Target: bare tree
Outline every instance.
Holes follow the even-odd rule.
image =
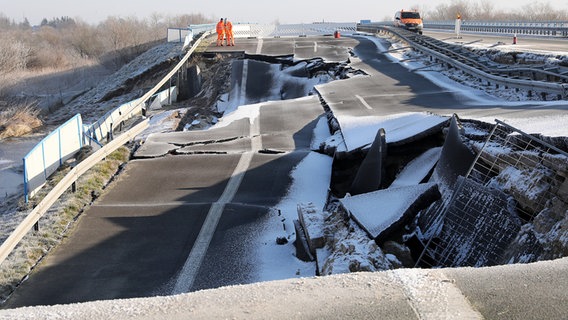
[[[166,34],[167,27],[165,24],[165,16],[162,14],[156,13],[152,13],[148,19],[148,23],[149,33],[151,33],[151,38],[155,40],[162,38],[164,38]]]
[[[557,20],[566,19],[566,11],[560,11],[552,7],[549,2],[543,3],[536,2],[528,5],[524,6],[522,12],[524,12],[525,19],[531,21],[552,21]]]
[[[141,46],[165,39],[167,27],[186,27],[190,24],[212,23],[213,19],[200,14],[188,14],[176,16],[168,16],[156,13],[145,19],[139,19],[135,17],[109,17],[97,25],[91,25],[77,18],[61,17],[48,20],[44,18],[41,26],[32,28],[26,18],[20,23],[16,23],[0,12],[0,71],[6,73],[20,70],[69,68],[88,64],[103,57],[118,57],[118,63],[124,63],[142,50],[146,50],[149,46]]]
[[[8,73],[20,70],[24,70],[29,64],[32,54],[32,49],[28,44],[18,38],[17,34],[12,32],[8,32],[0,34],[0,51],[0,70],[6,73]]]
[[[81,58],[88,59],[98,58],[105,50],[101,41],[101,37],[97,29],[82,21],[77,21],[75,27],[69,31],[65,38],[71,47],[79,54]]]
[[[483,20],[494,20],[496,11],[494,2],[493,2],[489,0],[483,0],[478,3],[478,18],[476,19]]]
[[[495,3],[490,0],[469,1],[463,0],[451,0],[446,3],[439,4],[432,10],[428,11],[428,20],[441,20],[446,21],[455,19],[458,12],[464,20],[498,20],[507,21],[511,20],[526,21],[564,21],[568,20],[568,11],[552,7],[547,1],[545,3],[537,1],[514,11],[500,11],[495,8]]]

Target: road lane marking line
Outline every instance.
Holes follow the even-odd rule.
[[[263,39],[261,38],[260,38],[257,43],[256,54],[261,54],[262,50],[263,43]]]
[[[364,99],[364,98],[358,95],[355,95],[355,96],[367,109],[371,110],[373,109]]]
[[[251,124],[249,131],[251,138],[251,151],[242,154],[237,165],[222,194],[217,202],[213,203],[207,215],[203,225],[193,246],[180,272],[173,289],[173,294],[177,294],[189,292],[196,278],[219,222],[226,204],[230,203],[234,197],[252,161],[254,154],[262,148],[258,115],[256,117],[250,118]]]
[[[241,81],[241,85],[238,102],[238,106],[241,106],[245,104],[246,100],[246,90],[248,75],[248,59],[245,59],[243,62],[242,76]]]
[[[314,42],[314,52],[315,54],[318,50],[318,43],[316,42]]]

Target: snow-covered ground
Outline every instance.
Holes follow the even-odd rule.
[[[297,218],[295,214],[297,204],[302,203],[321,210],[326,202],[330,176],[330,172],[325,170],[331,167],[331,158],[312,152],[292,173],[293,183],[286,197],[276,207],[290,215],[285,217],[290,221]],[[388,254],[384,256],[376,254],[377,248],[364,231],[352,222],[339,229],[334,229],[337,238],[334,243],[344,255],[328,252],[332,258],[325,268],[331,273],[350,272],[350,265],[355,260],[362,266],[368,266],[367,270],[385,269],[402,264],[397,258]],[[424,76],[454,92],[458,92],[468,99],[479,105],[494,105],[496,101],[503,106],[527,104],[527,95],[520,93],[483,92],[473,87],[472,80],[465,76],[440,70],[419,72]],[[275,252],[273,247],[259,247],[259,254],[269,257],[267,264],[262,269],[267,271],[261,275],[262,280],[269,280],[289,278],[289,268],[281,269],[283,265],[293,264],[293,268],[299,269],[298,276],[304,276],[315,268],[314,263],[302,263],[293,256],[293,245],[279,247]],[[509,117],[505,116],[502,120],[526,132],[535,133],[555,137],[568,137],[568,113],[552,118],[546,115],[528,118]],[[246,117],[255,117],[258,110],[249,106],[233,105],[223,105],[226,115],[218,125],[226,125],[232,121]],[[360,138],[367,143],[373,139],[376,133],[376,126],[362,121],[359,128],[354,120],[351,129],[360,131]],[[424,61],[406,61],[405,53],[399,51],[391,54],[392,59],[413,70],[426,66]],[[316,128],[313,145],[319,145],[322,140],[329,144],[334,140],[325,129],[325,122],[321,122]],[[389,124],[398,129],[401,136],[414,134],[414,132],[404,132],[406,116],[388,118]],[[494,117],[489,119],[482,114],[466,114],[461,117],[493,123]],[[271,242],[282,232],[278,230],[266,230],[265,238]],[[530,101],[541,106],[565,105],[567,101],[541,102]],[[323,213],[329,221],[334,221],[333,213]],[[154,121],[158,126],[164,121]],[[376,40],[377,45],[382,46],[382,42]],[[81,306],[77,305],[77,312],[81,311]],[[372,119],[376,121],[383,121],[386,119]],[[165,121],[170,116],[162,116]],[[159,120],[160,116],[156,116],[155,120]],[[363,145],[359,141],[355,144]]]

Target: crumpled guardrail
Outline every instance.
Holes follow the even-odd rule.
[[[463,71],[471,75],[488,82],[506,87],[517,88],[537,92],[557,95],[563,99],[568,99],[568,84],[554,83],[539,81],[519,79],[510,78],[494,75],[456,60],[441,53],[425,47],[415,42],[404,34],[404,30],[393,27],[389,27],[379,24],[358,24],[357,30],[360,31],[373,33],[384,32],[389,33],[401,39],[417,50],[433,57],[436,59]]]
[[[145,130],[149,125],[149,119],[144,120],[115,138],[103,147],[92,154],[72,169],[40,202],[24,219],[0,246],[0,264],[4,261],[16,246],[63,193],[84,173],[121,146],[134,138]],[[211,31],[203,33],[201,37],[196,41],[191,48],[174,68],[156,85],[138,100],[140,102],[135,105],[127,112],[114,121],[119,123],[126,119],[130,113],[142,108],[147,100],[151,97],[185,64],[204,38],[210,35]]]

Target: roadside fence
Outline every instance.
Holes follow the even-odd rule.
[[[529,262],[537,256],[540,251],[538,241],[530,241],[526,239],[530,235],[522,233],[526,224],[531,223],[539,213],[550,211],[551,203],[558,201],[567,201],[568,189],[567,169],[568,157],[567,153],[537,138],[497,120],[496,124],[483,145],[479,145],[478,155],[465,177],[460,177],[452,197],[446,204],[435,204],[421,214],[421,219],[428,222],[419,228],[427,240],[424,249],[416,265],[422,267],[458,267],[467,266],[478,267],[512,263]]]
[[[72,186],[81,175],[117,149],[143,132],[149,125],[149,119],[143,120],[113,139],[96,151],[74,167],[70,171],[31,211],[0,246],[0,264],[4,261],[26,234],[37,224],[39,220],[63,193]],[[35,186],[37,178],[30,175],[40,176],[43,185],[46,180],[45,165],[43,159],[53,157],[53,164],[48,168],[55,171],[66,156],[75,154],[83,145],[83,139],[88,135],[84,132],[80,115],[77,115],[48,136],[47,142],[41,147],[37,146],[33,149],[42,150],[33,152],[33,161],[41,164],[27,175],[28,181],[33,181]],[[160,101],[171,98],[174,89],[169,88],[159,93],[157,92],[183,67],[204,38],[210,35],[211,31],[203,33],[193,44],[176,66],[150,90],[140,98],[126,105],[123,105],[108,113],[99,120],[100,124],[105,123],[106,128],[116,128],[114,124],[120,123],[135,114],[138,110],[142,110],[152,99]],[[60,150],[57,157],[43,152],[47,150]],[[70,143],[68,147],[63,141],[72,135],[71,141],[78,141],[74,144]],[[103,125],[99,125],[99,129],[90,132],[103,132]],[[61,137],[52,142],[51,136]],[[29,156],[27,163],[32,162],[32,156]]]
[[[23,158],[24,176],[24,194],[26,203],[36,192],[36,191],[44,185],[50,175],[54,173],[67,160],[73,157],[78,150],[82,148],[84,144],[83,133],[83,123],[80,113],[73,117],[48,135],[41,141]]]

